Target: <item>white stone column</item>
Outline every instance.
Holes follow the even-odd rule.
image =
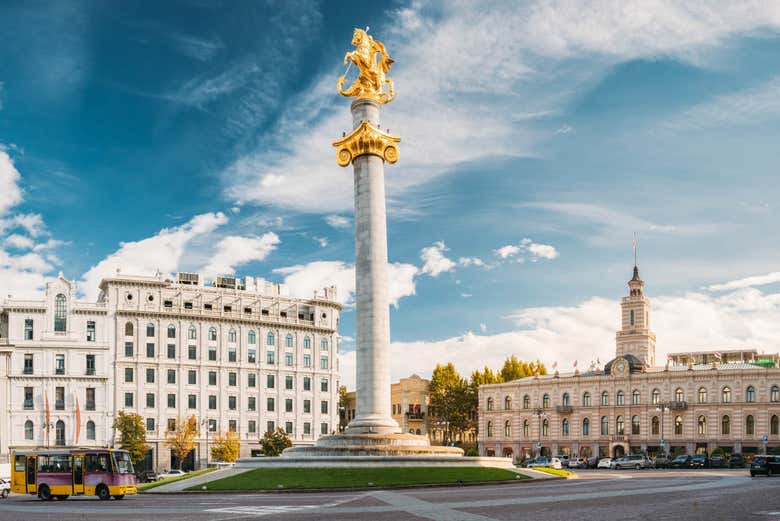
[[[356,388],[357,414],[347,427],[347,433],[371,433],[384,434],[400,432],[399,426],[391,416],[391,387],[389,367],[389,318],[386,213],[384,173],[384,159],[372,154],[362,154],[353,159],[355,203],[356,293],[356,359],[357,363]],[[373,100],[359,99],[352,102],[353,128],[359,127],[366,120],[374,127],[379,128],[379,104]]]

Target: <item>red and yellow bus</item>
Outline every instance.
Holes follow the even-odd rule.
[[[137,494],[136,480],[132,463],[127,450],[107,449],[76,449],[21,451],[12,453],[12,492],[22,494],[34,494],[43,500],[59,499],[63,500],[72,495],[96,495],[102,500],[107,500],[113,497],[118,500],[123,499],[126,494]]]

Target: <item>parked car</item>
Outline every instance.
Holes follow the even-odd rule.
[[[9,480],[1,479],[0,480],[0,497],[5,498],[7,498],[10,493],[11,488],[11,484]]]
[[[550,458],[549,467],[555,469],[562,469],[563,467],[561,460],[557,457],[552,457],[554,458]]]
[[[136,478],[139,483],[145,483],[154,482],[158,480],[157,474],[152,470],[138,470],[136,473]]]
[[[679,455],[673,459],[670,465],[671,468],[678,468],[676,469],[685,468],[691,468],[692,456],[688,455]]]
[[[176,469],[165,472],[164,472],[158,475],[157,478],[159,480],[170,478],[183,476],[186,475],[186,472],[182,470],[181,470]]]
[[[594,456],[587,459],[587,468],[592,469],[593,469],[597,468],[599,461],[599,457],[595,456]]]
[[[588,459],[583,457],[579,457],[577,458],[570,458],[568,464],[568,468],[578,468],[588,469]]]
[[[632,454],[613,461],[612,468],[619,469],[633,468],[639,470],[649,468],[651,464],[650,460],[645,456],[641,454]]]
[[[565,455],[557,455],[553,458],[558,458],[560,461],[563,467],[567,467],[569,462],[569,456]]]
[[[758,475],[764,475],[769,476],[776,475],[780,475],[780,456],[768,455],[758,455],[753,458],[750,467],[750,473],[751,477]]]
[[[544,466],[544,462],[545,463],[547,458],[541,457],[537,457],[539,458],[530,458],[524,461],[523,465],[522,466],[526,468],[538,466]]]
[[[663,454],[656,457],[653,462],[653,467],[657,469],[661,469],[662,468],[666,469],[670,468],[671,462],[671,458],[667,455]]]
[[[598,461],[597,466],[598,469],[607,468],[611,468],[612,460],[612,458],[603,458]]]
[[[725,457],[721,455],[713,455],[710,459],[710,467],[713,468],[722,468],[727,466],[727,463]]]
[[[709,468],[709,460],[706,454],[695,454],[692,458],[689,466],[692,468]]]
[[[743,468],[746,466],[746,462],[743,456],[739,453],[734,453],[736,454],[732,454],[729,460],[729,468]]]

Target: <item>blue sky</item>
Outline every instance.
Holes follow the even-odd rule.
[[[93,298],[98,280],[118,267],[125,273],[186,270],[260,276],[287,284],[303,297],[325,284],[338,283],[344,303],[342,368],[353,369],[351,173],[337,166],[331,142],[350,126],[349,102],[334,91],[353,28],[367,26],[397,60],[391,72],[399,97],[383,108],[383,124],[402,137],[400,161],[387,167],[393,336],[397,378],[413,370],[427,375],[436,361],[454,360],[463,373],[511,354],[567,365],[611,356],[619,301],[631,272],[631,236],[639,233],[641,272],[653,301],[660,353],[708,347],[751,346],[777,352],[780,339],[777,211],[780,122],[780,7],[771,3],[659,2],[385,2],[58,2],[4,2],[0,10],[0,145],[0,294],[31,295],[59,271],[78,281],[85,298]],[[418,358],[419,367],[404,365],[409,355]]]

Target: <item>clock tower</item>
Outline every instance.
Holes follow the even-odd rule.
[[[628,282],[629,290],[629,296],[621,298],[621,328],[616,335],[616,356],[621,357],[627,355],[632,355],[649,367],[655,367],[655,349],[656,339],[655,335],[650,329],[650,303],[643,293],[644,284],[639,275],[639,268],[635,265],[633,271],[633,278]]]

